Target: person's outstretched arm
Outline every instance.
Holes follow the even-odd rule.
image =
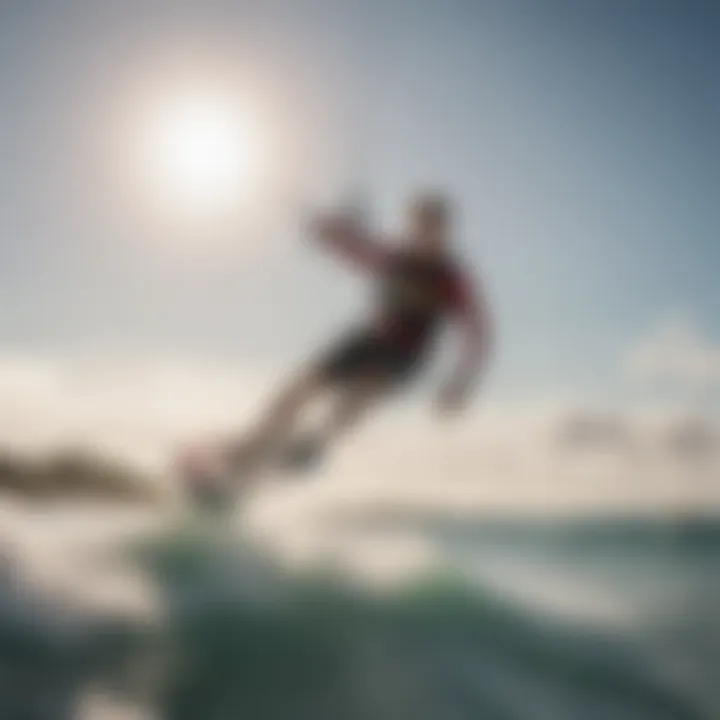
[[[321,216],[313,222],[313,234],[322,245],[357,266],[372,270],[380,270],[387,262],[389,255],[389,251],[380,245],[375,238],[366,233],[350,218],[335,214]]]
[[[459,409],[467,403],[474,388],[487,367],[494,342],[494,331],[487,301],[481,287],[474,283],[463,273],[457,277],[453,285],[451,301],[454,312],[461,325],[464,337],[458,362],[453,374],[441,390],[439,401],[440,409],[446,411]]]

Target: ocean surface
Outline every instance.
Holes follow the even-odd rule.
[[[715,720],[720,710],[720,517],[622,517],[544,518],[451,516],[425,511],[371,510],[336,517],[326,528],[326,548],[355,547],[364,572],[345,571],[345,560],[291,562],[273,538],[237,519],[227,526],[147,511],[78,505],[42,509],[4,500],[0,504],[0,719],[5,720],[160,720],[290,719],[306,720]],[[389,557],[414,558],[399,571],[387,571]],[[370,573],[373,558],[382,572]]]

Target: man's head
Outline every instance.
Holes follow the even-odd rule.
[[[412,248],[419,253],[425,255],[436,255],[441,254],[447,250],[449,240],[451,220],[451,210],[449,200],[443,195],[439,193],[423,193],[412,198],[409,205],[408,216],[408,240]]]

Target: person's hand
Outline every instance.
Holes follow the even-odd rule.
[[[347,215],[339,212],[326,212],[322,213],[317,213],[310,217],[308,223],[310,234],[314,237],[324,240],[348,233],[352,226],[351,222]]]
[[[314,212],[308,216],[305,221],[307,231],[310,237],[314,239],[322,239],[327,233],[330,228],[331,222],[330,214]]]

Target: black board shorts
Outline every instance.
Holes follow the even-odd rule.
[[[330,385],[344,385],[360,379],[376,377],[392,386],[399,385],[415,376],[422,363],[424,354],[420,348],[403,344],[395,340],[367,331],[360,330],[353,333],[331,346],[328,352],[320,358],[318,368],[321,378]]]

